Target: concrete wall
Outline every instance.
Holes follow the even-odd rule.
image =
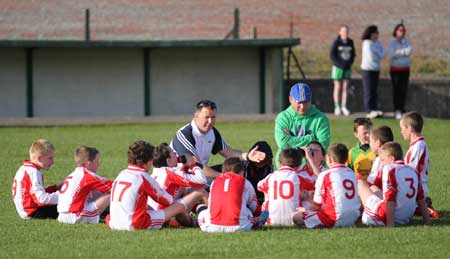
[[[0,48],[0,113],[0,117],[6,118],[21,117],[26,117],[26,85],[25,62],[25,52],[23,49],[13,48],[15,49],[7,48]]]
[[[406,104],[406,110],[416,110],[428,117],[443,118],[450,118],[450,80],[434,80],[428,79],[426,80],[411,80],[408,92]],[[295,82],[300,81],[305,82],[310,85],[313,90],[313,101],[322,111],[332,113],[334,108],[332,97],[333,86],[331,80],[327,79],[309,79],[307,80],[293,80],[285,84],[286,89],[290,89],[290,86]],[[349,90],[348,107],[352,112],[360,112],[364,111],[363,107],[362,92],[362,84],[361,79],[353,79]],[[379,85],[379,105],[380,109],[386,112],[393,112],[392,85],[390,79],[381,79]],[[289,96],[289,90],[285,93]]]
[[[143,61],[141,49],[100,49],[64,48],[58,49],[50,48],[34,49],[34,117],[88,116],[143,115]]]
[[[209,48],[186,48],[152,49],[150,55],[150,65],[151,77],[150,89],[151,115],[184,115],[193,113],[193,105],[201,99],[211,99],[217,103],[219,112],[224,114],[259,113],[259,52],[258,48],[234,47],[211,47]]]
[[[33,50],[33,112],[35,117],[134,116],[144,116],[144,80],[143,49],[99,48],[92,49],[80,48],[38,48]],[[192,114],[193,104],[202,99],[211,99],[217,102],[220,112],[227,114],[250,113],[259,113],[260,69],[260,52],[259,48],[243,47],[211,47],[207,48],[164,48],[150,50],[150,93],[149,97],[151,115],[177,115]],[[0,96],[0,117],[26,117],[27,98],[26,93],[26,69],[25,50],[17,48],[5,48],[0,50],[2,58],[0,64],[0,85],[2,92]],[[267,102],[265,111],[272,112],[278,105],[278,97],[274,97],[279,91],[279,50],[275,48],[267,50],[266,67],[267,78],[265,86]]]

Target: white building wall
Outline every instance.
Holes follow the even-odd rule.
[[[89,116],[135,116],[144,115],[143,80],[143,64],[142,49],[100,48],[85,49],[81,48],[43,48],[34,50],[34,117]]]
[[[20,48],[0,48],[0,55],[1,59],[0,66],[0,118],[26,117],[26,73],[25,50]]]
[[[217,103],[219,113],[228,114],[259,113],[259,53],[257,48],[237,47],[207,47],[205,48],[181,48],[155,49],[151,50],[150,59],[151,81],[150,88],[151,115],[175,115],[192,114],[194,104],[203,99],[210,99]]]

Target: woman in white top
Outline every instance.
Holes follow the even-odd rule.
[[[386,56],[386,52],[381,42],[378,38],[379,34],[377,26],[373,25],[369,25],[365,30],[362,37],[363,42],[362,45],[362,56],[361,71],[363,82],[363,87],[364,107],[368,118],[373,118],[382,116],[382,112],[378,110],[378,92],[377,94],[380,70],[380,61]]]
[[[389,45],[389,53],[391,57],[390,64],[390,73],[393,89],[393,100],[395,115],[396,119],[400,119],[402,115],[405,111],[404,107],[406,98],[409,80],[410,72],[410,56],[413,50],[411,44],[409,40],[405,38],[406,33],[406,29],[405,25],[400,23],[395,26],[393,33],[393,38]]]

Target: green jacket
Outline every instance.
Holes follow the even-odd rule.
[[[277,170],[279,166],[278,161],[279,155],[282,150],[288,148],[293,148],[307,146],[311,141],[315,140],[321,143],[325,150],[328,148],[330,141],[330,132],[329,121],[325,114],[320,111],[312,104],[307,114],[303,115],[298,115],[291,106],[277,115],[275,122],[275,138],[278,148],[275,159],[275,165]],[[293,135],[292,137],[283,132],[283,129],[288,129]]]

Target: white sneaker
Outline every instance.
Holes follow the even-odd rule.
[[[345,107],[341,107],[343,108],[341,109],[344,116],[349,116],[350,115],[350,111],[344,106]]]
[[[377,113],[377,117],[382,117],[383,115],[383,111],[379,110],[374,111]]]
[[[376,111],[373,111],[369,112],[366,116],[366,118],[373,119],[378,117],[378,112]]]
[[[334,115],[339,116],[341,114],[341,110],[339,106],[338,108],[337,105],[334,110]]]
[[[402,116],[402,112],[398,110],[396,110],[395,113],[395,118],[397,119],[401,119]]]

